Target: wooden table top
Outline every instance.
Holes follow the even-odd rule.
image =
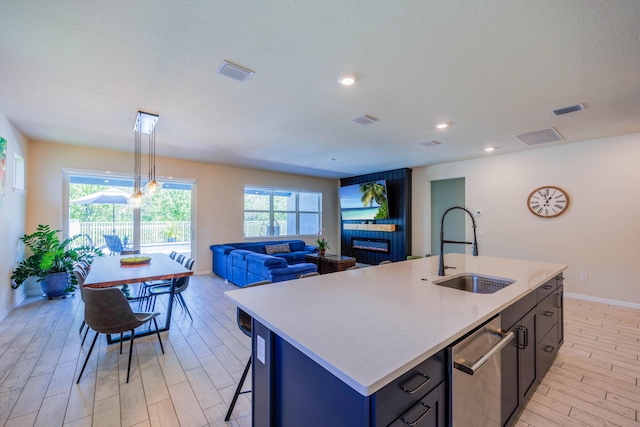
[[[177,262],[171,259],[168,255],[159,253],[160,254],[142,254],[142,256],[147,256],[151,257],[151,262],[147,264],[130,266],[121,266],[120,259],[124,257],[130,257],[130,255],[120,256],[107,256],[94,258],[88,275],[83,286],[100,288],[141,282],[143,281],[164,280],[188,276],[194,273]]]

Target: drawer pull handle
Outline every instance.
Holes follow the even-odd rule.
[[[546,346],[544,349],[544,351],[548,353],[552,353],[554,351],[554,347],[552,346]]]
[[[408,421],[406,418],[402,417],[401,420],[407,425],[411,427],[415,426],[419,423],[430,413],[431,409],[431,407],[430,407],[423,402],[418,402],[425,407],[426,407],[426,411],[422,414],[414,421]]]
[[[409,389],[406,387],[408,384],[407,382],[406,384],[401,386],[402,390],[410,394],[414,394],[415,393],[427,384],[430,380],[430,378],[424,374],[418,373],[418,377],[422,377],[423,381],[415,387],[413,389]]]
[[[554,288],[554,286],[552,285],[543,285],[542,288],[546,290],[549,290]]]
[[[558,281],[562,282],[566,279],[562,276],[557,276],[556,279]]]
[[[554,314],[554,312],[550,311],[546,311],[542,314],[547,317],[552,317]]]

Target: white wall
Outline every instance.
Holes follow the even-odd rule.
[[[465,176],[467,208],[484,210],[484,214],[478,220],[478,228],[485,233],[478,237],[480,255],[507,257],[564,263],[570,267],[565,271],[565,292],[640,305],[640,164],[640,133],[544,148],[512,154],[496,155],[485,158],[413,169],[413,253],[428,253],[430,242],[429,218],[430,194],[430,181]],[[570,205],[566,213],[554,219],[540,219],[529,212],[526,202],[531,190],[546,185],[555,185],[567,191],[570,198]],[[588,274],[589,282],[580,281],[580,273]],[[468,237],[472,227],[468,224]]]
[[[10,123],[4,115],[0,113],[0,137],[7,140],[5,193],[2,212],[0,210],[0,319],[4,318],[15,305],[24,299],[26,287],[22,286],[16,290],[12,290],[10,286],[10,278],[15,267],[22,258],[22,245],[18,245],[20,237],[25,234],[26,195],[23,191],[13,191],[14,163],[14,155],[17,154],[25,160],[25,169],[30,169],[27,161],[29,141],[14,127]],[[30,185],[27,179],[26,186]]]
[[[166,158],[156,158],[157,177],[172,177],[196,180],[196,223],[192,225],[196,233],[196,273],[212,272],[211,244],[243,241],[244,199],[244,186],[247,184],[319,191],[323,192],[323,225],[330,241],[339,242],[337,180],[263,171]],[[131,173],[133,168],[133,154],[74,146],[32,141],[30,145],[30,182],[38,184],[38,188],[33,188],[28,194],[27,231],[35,230],[38,224],[48,224],[62,229],[63,184],[62,173],[63,168]],[[315,241],[316,235],[303,239],[311,244]],[[202,235],[199,230],[209,228],[210,232]]]

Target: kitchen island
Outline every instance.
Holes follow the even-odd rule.
[[[456,267],[447,271],[447,276],[475,273],[493,277],[513,279],[514,283],[492,294],[477,294],[435,285],[443,277],[438,277],[438,256],[341,272],[328,275],[227,292],[226,296],[254,318],[253,350],[253,407],[254,425],[288,425],[287,420],[303,419],[289,416],[291,411],[304,414],[306,425],[380,425],[381,416],[376,417],[385,386],[433,357],[443,358],[443,351],[447,346],[531,293],[566,269],[567,265],[459,254],[446,254],[447,265]]]

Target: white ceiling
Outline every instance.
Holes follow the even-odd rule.
[[[565,141],[542,146],[582,141],[640,131],[640,0],[413,0],[379,1],[244,0],[28,1],[13,0],[0,2],[0,109],[29,139],[129,151],[133,150],[133,122],[139,109],[158,113],[157,155],[334,178],[405,167],[419,166],[531,149],[513,135],[554,127]],[[244,84],[216,73],[224,59],[255,71],[255,75]],[[583,102],[586,110],[556,117],[551,110]],[[336,82],[342,74],[358,74],[358,84],[344,88]],[[366,126],[351,121],[365,113],[381,120]],[[444,132],[433,127],[442,120],[452,123]],[[443,144],[427,148],[420,143],[436,139]],[[499,147],[493,154],[482,151],[487,146]]]

